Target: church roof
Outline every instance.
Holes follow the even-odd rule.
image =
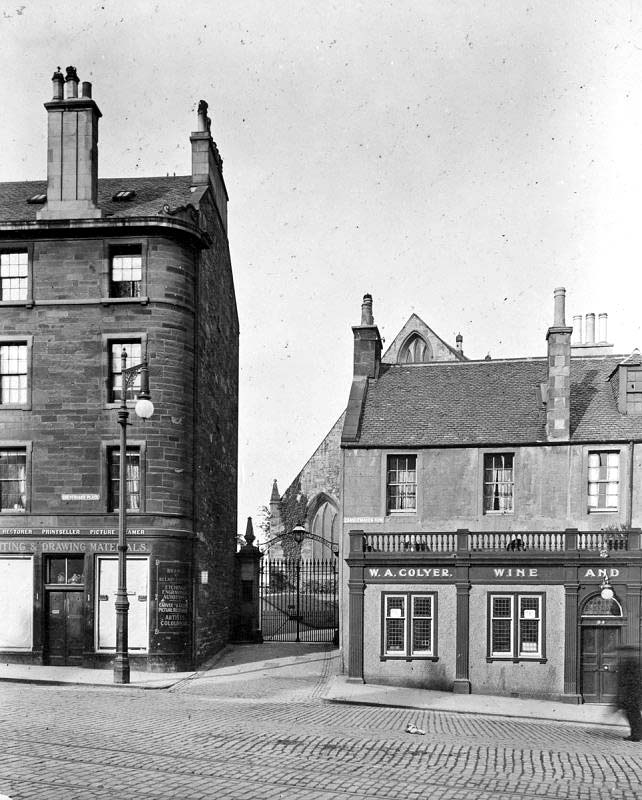
[[[546,412],[537,388],[549,378],[546,358],[489,361],[443,362],[403,365],[382,365],[379,379],[369,381],[358,437],[354,445],[360,447],[410,447],[523,444],[545,440]],[[642,416],[629,416],[619,413],[613,386],[609,378],[623,356],[603,358],[573,358],[571,365],[571,398],[570,437],[572,441],[608,441],[642,437]]]
[[[167,177],[104,178],[98,179],[98,193],[97,206],[103,210],[103,218],[150,216],[170,213],[180,207],[190,204],[196,205],[194,194],[190,191],[192,181],[191,176],[165,176]],[[44,206],[40,203],[27,203],[30,198],[47,193],[47,181],[0,182],[0,222],[35,221],[37,213]],[[131,199],[117,200],[113,199],[117,192],[136,192]]]

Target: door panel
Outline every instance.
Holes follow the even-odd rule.
[[[607,626],[592,626],[581,628],[581,674],[582,694],[586,703],[611,703],[615,698],[617,687],[617,650],[620,640],[620,627]]]
[[[146,651],[148,646],[148,608],[148,586],[149,558],[127,558],[126,563],[127,574],[126,579],[129,605],[128,616],[128,651]],[[105,557],[98,560],[98,613],[97,650],[113,650],[116,646],[116,617],[115,602],[118,585],[118,562],[115,558]]]
[[[84,637],[83,591],[48,591],[46,603],[46,653],[47,663],[56,666],[82,665]]]

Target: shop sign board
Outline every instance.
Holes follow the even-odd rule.
[[[189,578],[189,565],[175,561],[163,561],[157,560],[157,619],[155,633],[187,634],[189,627],[189,605],[191,586]]]

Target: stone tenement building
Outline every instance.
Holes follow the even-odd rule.
[[[232,599],[236,534],[238,323],[227,235],[227,197],[220,156],[211,135],[206,103],[199,104],[197,130],[191,134],[192,175],[177,177],[98,179],[98,123],[101,113],[91,95],[91,83],[80,84],[74,67],[53,75],[53,99],[45,104],[48,120],[47,181],[0,183],[0,656],[6,661],[107,667],[114,657],[119,485],[119,429],[116,410],[121,400],[121,351],[127,352],[127,367],[148,359],[154,415],[145,421],[130,413],[127,454],[129,649],[133,669],[186,669],[203,660],[227,642]]]
[[[611,702],[615,693],[618,645],[640,645],[642,600],[642,364],[639,353],[615,356],[606,340],[606,315],[601,315],[597,343],[594,315],[587,315],[585,341],[565,322],[565,289],[555,289],[553,323],[546,333],[546,357],[389,364],[381,362],[381,342],[368,297],[360,325],[354,327],[354,376],[341,436],[343,555],[346,563],[342,625],[348,673],[355,680],[470,692],[547,697],[572,702]]]

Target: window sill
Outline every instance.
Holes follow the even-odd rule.
[[[101,305],[120,304],[138,304],[145,305],[149,304],[150,300],[149,296],[142,296],[138,297],[101,297],[100,300]]]
[[[22,300],[0,300],[0,306],[5,307],[26,307],[31,308],[35,305],[32,299],[24,299]]]
[[[388,510],[387,513],[388,516],[395,516],[404,515],[408,516],[412,515],[416,515],[417,512],[416,509],[409,509],[407,510]]]
[[[508,511],[486,510],[483,511],[484,515],[491,516],[511,516],[514,514],[514,510]]]
[[[401,655],[397,656],[389,655],[380,655],[380,662],[389,661],[402,661],[409,662],[418,660],[435,662],[439,661],[439,656],[429,656],[415,655],[411,656]]]
[[[20,404],[6,403],[7,404],[0,403],[0,410],[23,410],[27,411],[31,410],[31,403]]]
[[[615,514],[619,513],[619,509],[617,508],[601,509],[603,508],[588,508],[587,511],[588,514]]]
[[[515,657],[509,656],[505,657],[501,656],[491,656],[486,658],[486,662],[491,663],[496,661],[518,663],[522,662],[533,663],[539,663],[543,664],[547,663],[547,658],[539,656],[530,657],[526,656]]]

